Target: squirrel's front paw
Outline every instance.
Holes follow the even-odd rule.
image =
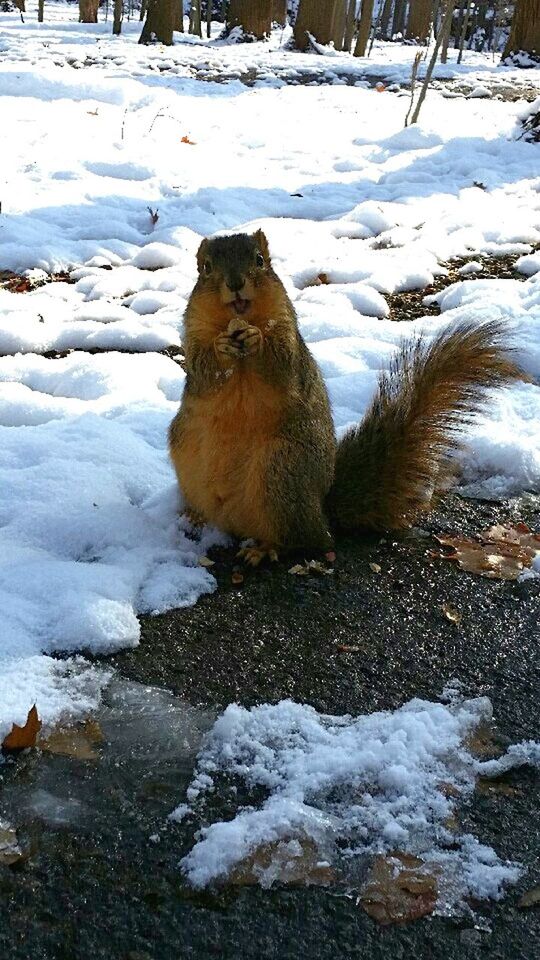
[[[239,358],[251,356],[261,351],[263,341],[262,334],[259,328],[248,324],[239,318],[234,318],[229,324],[227,331],[218,335],[214,342],[215,353],[230,357]]]

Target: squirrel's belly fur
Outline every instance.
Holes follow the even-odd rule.
[[[268,458],[278,437],[285,411],[286,399],[280,391],[263,381],[259,375],[250,370],[231,370],[218,390],[202,398],[189,398],[182,412],[178,442],[171,446],[171,456],[181,482],[185,498],[191,509],[222,530],[242,538],[247,537],[271,541],[274,530],[268,511],[266,488]]]

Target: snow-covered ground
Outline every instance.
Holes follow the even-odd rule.
[[[403,851],[421,858],[428,873],[438,878],[438,911],[448,914],[465,908],[466,897],[499,898],[506,884],[515,882],[521,872],[518,864],[501,862],[495,851],[461,829],[455,817],[457,799],[469,798],[479,775],[492,777],[527,762],[540,768],[540,744],[528,742],[509,747],[507,754],[494,761],[479,761],[470,753],[470,742],[480,724],[491,721],[492,711],[488,698],[464,699],[457,683],[444,691],[445,704],[414,699],[393,712],[381,712],[359,717],[319,715],[313,708],[288,701],[246,709],[233,703],[216,722],[200,752],[196,774],[187,792],[188,804],[182,804],[170,814],[173,821],[195,818],[197,825],[208,823],[206,803],[224,775],[232,782],[267,795],[265,800],[245,798],[233,818],[201,826],[195,845],[181,863],[190,882],[197,887],[224,881],[258,850],[271,848],[273,856],[253,860],[252,872],[264,887],[286,876],[285,865],[301,861],[306,842],[315,844],[321,862],[337,871],[336,881],[347,884],[366,855]]]
[[[419,125],[403,129],[408,97],[370,88],[366,76],[382,76],[388,85],[406,81],[415,50],[393,44],[376,45],[370,62],[340,56],[304,56],[283,50],[280,33],[268,44],[234,46],[179,37],[175,48],[138,47],[139,22],[126,24],[122,38],[111,38],[110,24],[78,25],[76,5],[46,4],[47,23],[37,25],[35,4],[29,1],[25,25],[15,13],[0,13],[0,271],[69,272],[74,283],[54,282],[20,294],[0,288],[0,591],[3,623],[0,638],[0,741],[13,722],[22,723],[34,701],[46,723],[91,708],[106,677],[79,658],[58,664],[54,651],[107,653],[139,642],[138,614],[190,604],[215,585],[212,576],[196,562],[219,533],[208,530],[200,544],[191,540],[178,516],[177,490],[166,452],[166,431],[182,393],[183,371],[172,359],[155,351],[180,342],[182,313],[195,278],[194,254],[202,236],[220,230],[265,228],[276,267],[295,302],[303,333],[326,376],[339,431],[360,418],[378,378],[403,334],[423,330],[428,339],[453,320],[502,317],[532,382],[499,392],[468,436],[461,463],[469,492],[502,497],[540,488],[540,256],[531,250],[540,243],[540,147],[515,139],[516,118],[523,104],[476,96],[456,99],[430,92]],[[475,280],[473,273],[439,295],[442,314],[399,325],[389,319],[385,294],[428,286],[450,257],[516,253],[523,280]],[[467,79],[471,86],[540,82],[540,69],[520,72],[498,67],[489,55],[467,54],[461,68],[452,61],[438,75]],[[57,360],[39,356],[48,350],[74,351]],[[228,77],[256,78],[252,87]]]

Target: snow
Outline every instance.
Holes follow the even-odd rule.
[[[449,829],[448,822],[459,804],[471,797],[478,774],[489,778],[526,763],[540,766],[540,744],[531,742],[510,746],[506,755],[495,761],[477,761],[466,744],[480,723],[492,720],[492,706],[487,698],[466,700],[455,690],[448,704],[413,699],[396,710],[355,717],[321,715],[311,707],[288,701],[246,709],[234,703],[218,718],[200,752],[194,778],[187,792],[187,798],[170,817],[182,821],[190,812],[200,824],[207,824],[205,801],[218,787],[221,778],[243,785],[244,805],[229,819],[200,826],[194,846],[180,864],[191,885],[201,888],[215,882],[225,882],[232,869],[264,843],[314,840],[323,859],[331,861],[341,877],[354,876],[355,861],[375,853],[405,852],[421,857],[439,878],[438,911],[447,914],[463,908],[466,897],[499,899],[506,885],[519,879],[520,865],[501,861],[495,851],[464,831]],[[270,886],[279,872],[270,867],[258,870],[262,886]]]
[[[408,99],[399,88],[410,76],[414,47],[376,43],[370,61],[334,52],[302,55],[284,49],[288,34],[277,30],[268,44],[226,44],[217,40],[217,24],[210,42],[178,36],[174,48],[138,46],[139,22],[124,22],[121,38],[110,36],[110,23],[79,25],[75,5],[46,4],[46,23],[36,23],[36,4],[30,0],[23,25],[18,13],[0,13],[1,174],[0,269],[26,272],[35,289],[19,294],[0,286],[0,512],[0,586],[4,619],[0,648],[0,738],[34,703],[49,722],[96,700],[77,698],[73,675],[56,671],[51,653],[105,653],[138,643],[138,616],[193,602],[216,583],[196,560],[220,534],[207,530],[199,543],[179,516],[176,483],[166,452],[166,432],[183,390],[182,368],[159,350],[180,344],[182,315],[196,276],[195,253],[203,234],[262,227],[269,237],[274,264],[296,306],[303,334],[326,376],[338,433],[359,419],[370,401],[380,369],[387,366],[403,334],[423,332],[428,340],[450,322],[503,316],[526,372],[540,378],[540,260],[540,181],[537,145],[514,139],[523,104],[498,101],[497,90],[513,82],[532,92],[540,71],[495,66],[490,57],[468,51],[459,67],[452,52],[435,77],[491,91],[491,98],[448,99],[436,88],[428,94],[419,126],[402,128]],[[513,386],[491,398],[488,411],[467,433],[461,463],[466,490],[477,495],[506,496],[540,488],[540,388],[535,382]],[[515,252],[524,281],[465,280],[440,294],[441,315],[398,324],[389,319],[388,294],[425,287],[445,271],[444,260]],[[386,89],[379,93],[369,85],[382,76]],[[49,283],[47,274],[63,272],[64,279]],[[56,359],[42,357],[49,351],[69,354]]]

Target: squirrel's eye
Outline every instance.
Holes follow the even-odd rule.
[[[264,265],[264,258],[263,256],[259,251],[256,256],[256,263],[258,267],[263,267]]]
[[[203,269],[205,274],[208,275],[212,272],[212,264],[210,260],[205,260],[203,265]]]

